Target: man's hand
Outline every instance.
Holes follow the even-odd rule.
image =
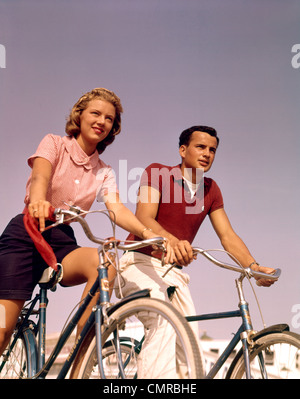
[[[175,260],[174,258],[175,263],[181,266],[188,266],[194,259],[193,251],[192,247],[188,241],[184,240],[179,240],[173,247]]]
[[[253,271],[264,272],[262,273],[273,274],[275,271],[275,269],[267,267],[264,267],[256,264],[250,267]],[[256,283],[258,286],[269,287],[274,284],[275,281],[270,280],[266,279],[258,278],[254,278],[256,279]]]
[[[166,259],[167,263],[175,263],[180,266],[188,266],[195,258],[191,244],[188,241],[184,240],[180,240],[173,238],[175,239],[171,239],[168,243],[170,248],[170,253],[172,253],[172,255],[168,258],[170,259]]]
[[[175,263],[180,266],[187,266],[197,257],[193,253],[192,247],[188,241],[184,240],[179,240],[174,238],[170,240],[166,240],[166,245],[165,243],[166,251],[164,260],[165,264],[170,264]],[[154,250],[151,254],[152,256],[159,257],[161,256],[161,250]]]

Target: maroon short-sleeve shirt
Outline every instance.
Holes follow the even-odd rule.
[[[213,179],[204,177],[201,181],[197,190],[194,196],[192,196],[188,186],[182,176],[180,165],[172,167],[163,165],[158,163],[153,163],[146,168],[141,178],[140,186],[150,186],[160,192],[160,200],[156,217],[156,221],[166,230],[181,240],[186,240],[192,243],[203,221],[207,215],[218,209],[223,208],[223,198],[220,189]],[[141,252],[150,255],[153,249],[149,247],[138,250]],[[127,240],[139,240],[139,238],[130,234]]]

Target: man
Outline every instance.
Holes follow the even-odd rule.
[[[179,153],[181,157],[181,164],[174,167],[165,166],[160,164],[151,164],[145,171],[141,179],[136,215],[145,226],[157,234],[166,238],[170,249],[167,261],[178,265],[162,278],[167,266],[162,266],[160,257],[149,247],[142,249],[137,252],[126,252],[121,259],[120,266],[124,283],[122,290],[124,296],[140,289],[151,288],[151,297],[170,301],[184,316],[195,314],[195,310],[188,286],[189,278],[187,274],[182,272],[182,268],[189,265],[194,258],[191,245],[204,219],[208,215],[224,249],[236,258],[245,268],[250,267],[254,270],[272,274],[273,269],[260,266],[251,254],[242,240],[234,231],[224,210],[222,194],[216,183],[211,179],[202,175],[209,171],[213,163],[219,142],[216,130],[206,126],[194,126],[182,132],[179,141]],[[266,279],[259,279],[259,285],[269,286],[273,283]],[[193,325],[194,332],[198,337],[197,326]],[[139,239],[131,235],[128,240]]]

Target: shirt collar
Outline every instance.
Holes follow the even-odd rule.
[[[172,172],[172,176],[174,177],[174,182],[176,182],[180,183],[184,182],[184,177],[182,175],[181,169],[181,165],[179,164],[171,168]],[[206,180],[203,173],[204,183],[204,185],[207,185],[207,178]]]
[[[64,144],[66,149],[74,163],[80,166],[84,166],[87,169],[91,169],[95,167],[98,163],[99,161],[99,154],[97,150],[90,156],[87,155],[80,146],[74,136],[64,136],[63,139]]]

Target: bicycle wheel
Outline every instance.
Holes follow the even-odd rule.
[[[126,303],[116,310],[109,316],[108,321],[102,330],[102,340],[104,344],[102,349],[104,374],[106,378],[165,378],[168,374],[168,378],[203,378],[203,369],[198,344],[192,331],[184,317],[169,304],[160,300],[149,298],[139,298]],[[94,338],[90,345],[78,374],[78,378],[100,378],[97,356],[96,338]],[[154,336],[156,344],[154,345]]]
[[[285,332],[271,333],[261,337],[256,340],[253,348],[250,349],[249,357],[250,357],[251,378],[258,379],[277,379],[300,378],[300,335],[291,332],[283,331]],[[240,351],[234,360],[233,367],[229,370],[227,378],[236,379],[245,378],[245,368],[242,350]]]
[[[120,344],[121,362],[125,371],[126,379],[133,379],[137,377],[137,354],[135,350],[135,346],[131,344],[130,338],[128,338],[128,343],[124,342]],[[108,344],[102,351],[103,361],[105,372],[105,377],[108,379],[121,379],[121,376],[118,365],[118,360],[119,358],[116,352],[115,346],[112,340],[108,342]],[[88,378],[91,379],[99,379],[98,361],[92,369],[92,371]]]
[[[27,345],[23,335],[15,342],[15,345],[11,349],[11,345],[13,341],[13,336],[10,342],[6,349],[0,358],[0,379],[22,379],[28,377],[28,359],[27,354],[28,352],[26,346]]]

